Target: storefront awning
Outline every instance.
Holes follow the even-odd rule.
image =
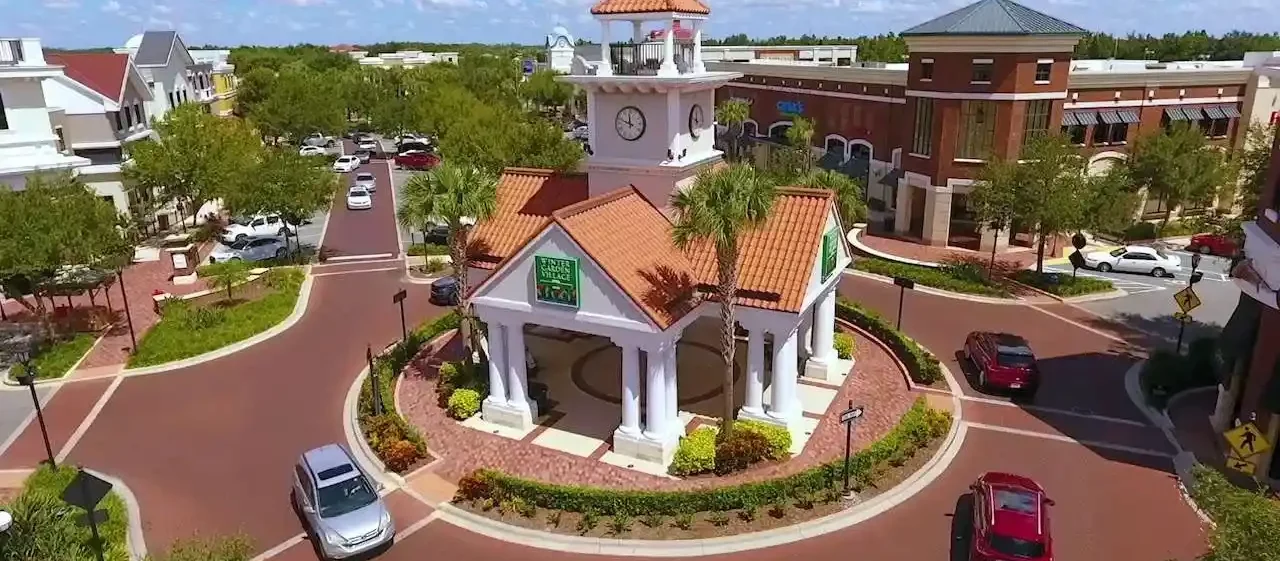
[[[1167,107],[1165,110],[1165,114],[1169,120],[1176,121],[1188,120],[1189,118],[1182,108],[1178,107]]]
[[[1085,126],[1098,124],[1097,113],[1092,111],[1078,111],[1074,113],[1079,124]]]
[[[1181,109],[1186,116],[1188,120],[1192,120],[1197,121],[1205,119],[1203,111],[1198,107],[1185,107]]]
[[[1117,112],[1122,122],[1128,124],[1137,124],[1140,120],[1139,116],[1136,111],[1128,110],[1122,110]]]
[[[1100,111],[1098,114],[1102,122],[1109,125],[1118,124],[1122,122],[1120,117],[1116,111]]]
[[[1241,118],[1241,114],[1238,109],[1235,105],[1225,105],[1218,107],[1223,113],[1226,118]]]
[[[1222,119],[1226,118],[1221,109],[1221,108],[1213,106],[1208,106],[1203,109],[1205,114],[1207,118],[1212,119]]]
[[[1076,126],[1080,124],[1076,118],[1074,112],[1070,111],[1065,111],[1063,114],[1062,126]]]
[[[1236,362],[1249,359],[1254,349],[1261,312],[1263,305],[1248,295],[1241,293],[1237,306],[1220,334],[1218,341],[1218,353],[1221,360],[1221,367],[1217,369],[1219,380],[1225,384],[1229,384]]]

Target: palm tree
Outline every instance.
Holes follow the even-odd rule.
[[[729,160],[735,162],[741,158],[741,139],[744,132],[743,125],[750,116],[750,106],[742,100],[728,100],[720,104],[716,109],[717,120],[728,128],[727,135],[729,154]]]
[[[863,189],[860,181],[838,171],[822,169],[816,169],[800,179],[798,183],[801,187],[830,190],[835,193],[836,208],[844,228],[851,228],[853,224],[865,221],[867,214],[867,208],[864,200]]]
[[[725,410],[721,435],[726,438],[731,432],[735,405],[733,386],[734,374],[735,336],[734,302],[738,281],[739,239],[747,232],[763,224],[770,212],[776,196],[776,187],[747,164],[732,164],[701,172],[690,188],[677,192],[670,201],[677,214],[673,228],[673,242],[684,251],[697,243],[710,243],[715,249],[717,265],[717,296],[720,302],[720,317],[722,322],[721,353],[724,369],[723,393]]]
[[[797,116],[792,119],[792,125],[785,131],[785,138],[788,144],[796,150],[799,158],[800,172],[807,175],[812,169],[814,162],[812,147],[812,139],[815,132],[815,125],[813,120]]]
[[[397,213],[399,222],[406,227],[423,227],[433,221],[441,222],[449,228],[448,243],[452,266],[452,273],[457,285],[458,295],[456,307],[468,362],[472,354],[471,319],[469,314],[467,276],[468,265],[467,246],[471,226],[492,216],[496,207],[498,176],[474,167],[446,161],[428,173],[414,175],[403,188]]]

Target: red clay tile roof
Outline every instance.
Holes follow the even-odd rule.
[[[737,305],[787,312],[800,312],[833,204],[833,195],[830,191],[816,189],[782,188],[779,192],[771,213],[762,226],[746,234],[740,241]],[[694,267],[694,274],[700,282],[713,287],[717,284],[717,265],[714,247],[708,242],[689,249],[688,253]]]
[[[128,71],[129,59],[128,54],[104,53],[46,53],[46,59],[50,64],[63,66],[65,74],[73,80],[118,103],[121,100]]]
[[[597,15],[650,13],[659,12],[674,12],[690,14],[710,14],[710,9],[698,0],[601,0],[592,7],[591,13]]]
[[[666,329],[693,309],[697,305],[696,280],[692,275],[693,267],[687,256],[674,245],[671,234],[671,222],[633,187],[627,187],[565,208],[555,213],[554,220],[613,280],[659,328]]]
[[[573,204],[581,202],[588,198],[588,183],[586,174],[553,172],[555,171],[521,168],[509,168],[504,171],[497,187],[497,209],[492,217],[476,225],[470,236],[468,252],[472,268],[495,269],[500,262],[515,253],[544,228],[556,211]]]

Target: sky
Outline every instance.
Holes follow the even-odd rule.
[[[590,18],[589,7],[597,0],[0,0],[0,37],[39,36],[47,46],[62,48],[116,47],[143,30],[177,29],[187,44],[245,45],[372,43],[394,40],[451,43],[467,42],[541,44],[550,29],[559,23],[581,38],[597,39],[601,27]],[[714,38],[742,32],[754,37],[803,34],[856,36],[896,32],[964,5],[968,0],[704,0],[713,12],[706,31]],[[1280,21],[1280,0],[1023,0],[1024,4],[1091,30],[1123,34],[1129,32],[1161,34],[1199,28],[1217,34],[1236,29],[1258,32],[1276,31]]]

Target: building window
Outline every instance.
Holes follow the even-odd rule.
[[[1083,125],[1071,125],[1062,127],[1062,134],[1068,137],[1073,145],[1084,145],[1087,139],[1087,126]]]
[[[1167,206],[1161,197],[1148,197],[1144,204],[1143,211],[1144,216],[1162,215],[1167,211]]]
[[[63,127],[59,126],[54,127],[54,132],[57,138],[56,143],[58,152],[65,152],[66,148],[65,137]]]
[[[173,92],[169,92],[167,97],[168,97],[169,106],[172,107],[176,106],[176,104],[175,97]]]
[[[956,158],[964,159],[986,159],[990,154],[993,143],[995,128],[995,103],[990,101],[964,100],[961,107],[961,126],[959,132],[959,139]]]
[[[1051,106],[1051,100],[1046,99],[1044,100],[1035,100],[1027,102],[1027,108],[1024,121],[1024,131],[1023,138],[1024,146],[1027,141],[1035,136],[1047,134],[1049,130],[1049,121]]]
[[[916,98],[915,115],[912,146],[911,150],[913,154],[925,156],[931,155],[933,104],[933,98]]]
[[[921,59],[921,68],[920,79],[927,81],[933,79],[934,63],[933,59]]]
[[[993,69],[993,61],[989,59],[975,59],[972,63],[971,83],[987,84],[992,81]]]
[[[124,112],[127,127],[132,128],[134,124],[133,116],[132,116],[131,112],[126,109]]]
[[[123,130],[125,127],[121,113],[118,111],[113,113],[113,115],[116,128],[117,131]]]
[[[1035,82],[1049,82],[1051,77],[1052,61],[1048,62],[1038,62],[1036,66],[1035,77]]]
[[[7,116],[5,107],[2,95],[0,95],[0,130],[7,130],[8,128]]]
[[[1229,128],[1230,120],[1226,118],[1214,118],[1212,119],[1204,119],[1199,121],[1200,126],[1205,136],[1215,138],[1219,138],[1227,136]]]
[[[145,124],[145,120],[142,111],[141,104],[135,101],[133,105],[133,111],[135,118],[136,122]]]
[[[1120,123],[1108,124],[1101,121],[1094,125],[1093,138],[1093,144],[1099,145],[1122,144],[1126,142],[1128,133],[1128,123]]]
[[[100,148],[75,150],[75,155],[89,159],[92,165],[109,165],[120,164],[123,160],[123,153],[122,148]]]

